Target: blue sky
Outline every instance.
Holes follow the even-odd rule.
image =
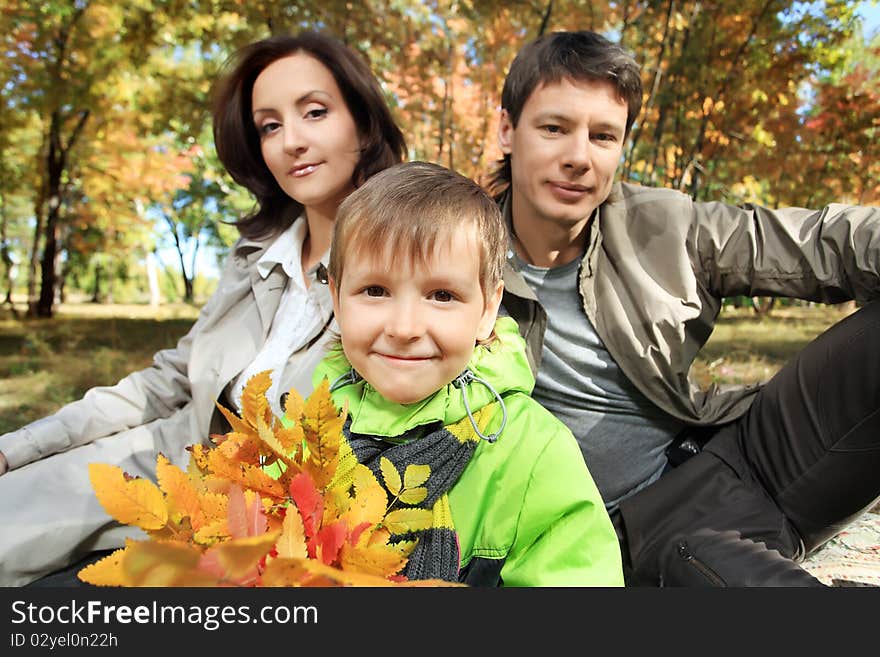
[[[866,1],[860,3],[861,6],[859,12],[865,20],[864,31],[865,36],[870,36],[876,33],[880,30],[880,7],[874,0],[874,2]]]

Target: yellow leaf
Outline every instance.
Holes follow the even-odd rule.
[[[473,424],[468,416],[464,416],[460,421],[448,426],[448,430],[463,443],[467,441],[474,441],[479,442],[479,438],[475,432]],[[497,401],[481,408],[473,414],[475,420],[478,428],[484,434],[488,433],[487,429],[490,422],[493,418],[497,416]]]
[[[254,430],[233,412],[227,409],[220,404],[215,402],[217,407],[229,423],[232,428],[233,432],[238,432],[246,434],[250,433]]]
[[[208,458],[211,451],[201,444],[195,444],[190,447],[191,461],[191,466],[194,462],[196,468],[204,473],[209,469]],[[190,472],[192,469],[190,466]]]
[[[164,455],[160,454],[157,459],[157,477],[160,488],[164,492],[166,505],[170,513],[175,513],[177,522],[182,517],[190,517],[193,528],[197,530],[204,522],[204,517],[197,493],[193,487],[190,480],[184,472],[172,464]]]
[[[278,531],[258,536],[250,536],[226,541],[209,548],[208,553],[215,553],[219,561],[226,569],[231,578],[235,579],[245,576],[251,569],[255,568],[260,559],[265,556],[274,546],[278,537]]]
[[[283,455],[291,457],[297,454],[302,449],[303,435],[303,431],[301,426],[297,425],[287,428],[277,422],[273,426],[274,435],[277,441],[281,446]]]
[[[199,544],[208,546],[216,543],[222,540],[229,538],[229,532],[227,522],[225,518],[221,519],[215,520],[202,526],[194,535],[194,541]]]
[[[418,542],[417,540],[401,540],[393,543],[389,543],[388,547],[395,550],[405,557],[408,557],[416,546]]]
[[[406,508],[393,511],[387,514],[383,522],[384,526],[393,534],[403,534],[423,530],[432,526],[433,516],[432,511],[428,509],[412,508]]]
[[[384,482],[385,486],[392,495],[397,496],[401,490],[402,484],[400,475],[393,463],[383,455],[380,459],[380,469]]]
[[[276,547],[279,558],[296,558],[303,559],[307,558],[307,549],[305,539],[304,528],[301,516],[295,506],[291,505],[287,509],[282,526],[281,534],[277,542]]]
[[[261,577],[262,585],[266,587],[287,587],[302,586],[305,581],[312,577],[311,573],[304,566],[305,559],[278,558],[269,561]]]
[[[122,564],[127,580],[134,586],[175,586],[184,575],[197,567],[202,552],[196,547],[180,543],[172,543],[153,541],[145,541],[128,544]]]
[[[703,102],[702,109],[704,115],[710,114],[714,105],[713,101],[710,97],[706,97]]]
[[[221,494],[209,492],[205,492],[199,496],[200,505],[203,511],[206,523],[221,520],[225,521],[227,516],[228,502],[228,497]]]
[[[409,505],[416,505],[425,500],[428,494],[427,488],[423,487],[417,487],[404,491],[399,497],[400,501]]]
[[[404,487],[408,489],[420,486],[427,481],[431,473],[431,469],[429,465],[423,465],[411,464],[406,467],[404,475]]]
[[[355,493],[347,511],[343,517],[349,527],[356,527],[365,521],[371,525],[375,525],[381,522],[387,508],[388,500],[384,489],[376,480],[369,468],[361,464],[357,464],[354,489]]]
[[[89,476],[99,502],[110,515],[123,524],[134,525],[145,530],[155,530],[164,527],[168,520],[167,510],[161,491],[150,481],[138,478],[127,480],[120,467],[93,462],[89,467]]]
[[[77,574],[78,579],[86,583],[98,586],[123,586],[127,585],[127,579],[122,566],[122,562],[126,547],[115,551],[100,560],[81,569]]]
[[[331,487],[350,488],[354,482],[354,471],[358,464],[357,459],[347,441],[341,440],[339,448],[337,466],[335,474],[329,485]],[[375,478],[370,472],[370,476],[377,485]]]
[[[344,415],[337,410],[329,392],[329,383],[325,378],[309,397],[305,404],[302,422],[304,437],[308,451],[308,457],[303,464],[305,469],[311,476],[317,488],[325,489],[334,476],[337,468]]]
[[[291,388],[288,392],[285,400],[284,411],[284,417],[288,420],[295,423],[299,423],[303,413],[305,405],[305,403],[302,397],[295,388]]]
[[[276,433],[261,417],[257,418],[256,426],[259,438],[278,456],[287,457],[290,455],[291,449],[284,446],[278,438]]]
[[[359,586],[382,587],[394,586],[394,583],[386,579],[366,574],[342,570],[311,559],[275,559],[268,564],[261,578],[263,586],[277,587],[282,586],[310,587]]]
[[[407,558],[398,551],[383,545],[369,546],[352,546],[345,543],[340,552],[339,561],[343,569],[357,571],[386,578],[397,573],[406,565]]]
[[[247,382],[242,392],[241,400],[242,416],[243,420],[254,428],[256,425],[256,418],[259,416],[264,416],[268,408],[268,404],[265,394],[271,385],[271,370],[264,370],[251,377]]]
[[[344,570],[328,566],[319,561],[309,559],[303,562],[305,568],[311,573],[316,576],[322,576],[340,586],[359,586],[382,587],[394,586],[394,583],[384,577],[362,572],[358,572],[354,570]]]

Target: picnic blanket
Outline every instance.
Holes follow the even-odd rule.
[[[880,586],[880,506],[875,506],[873,510],[864,514],[846,529],[804,560],[802,566],[827,586]]]

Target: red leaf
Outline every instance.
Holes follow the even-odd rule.
[[[327,565],[332,565],[336,560],[340,549],[345,541],[347,534],[347,528],[344,521],[338,521],[322,528],[315,537],[316,548],[316,556]]]
[[[302,517],[305,536],[310,539],[315,535],[320,525],[323,508],[323,500],[311,477],[307,472],[303,471],[295,476],[290,483],[290,494]]]
[[[350,545],[355,546],[360,536],[364,530],[371,526],[371,522],[364,521],[356,526],[350,533],[348,539]]]

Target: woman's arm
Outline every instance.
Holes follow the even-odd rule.
[[[191,383],[188,369],[193,341],[220,309],[219,294],[215,292],[201,311],[198,319],[187,334],[173,348],[160,351],[155,355],[152,366],[130,374],[113,386],[96,387],[88,391],[82,399],[69,403],[53,414],[0,437],[0,474],[54,454],[168,416],[191,401]],[[230,276],[236,276],[229,258],[218,286],[218,292]]]

